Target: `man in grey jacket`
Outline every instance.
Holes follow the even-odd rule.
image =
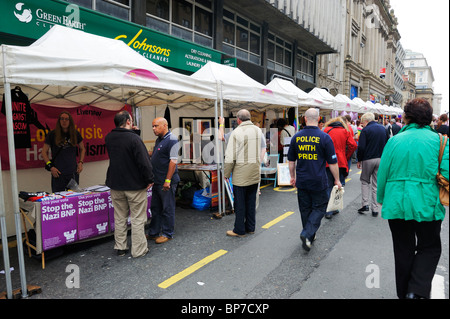
[[[228,178],[232,175],[234,199],[235,219],[234,229],[227,231],[227,236],[238,237],[242,237],[249,233],[251,234],[255,232],[256,197],[260,180],[260,172],[261,160],[264,155],[266,146],[265,139],[260,128],[254,125],[251,121],[251,116],[249,110],[241,109],[237,114],[237,121],[239,125],[231,134],[227,146],[225,154],[224,176]]]

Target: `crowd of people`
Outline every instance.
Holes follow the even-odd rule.
[[[425,99],[414,99],[405,105],[403,116],[379,123],[373,113],[365,113],[357,123],[348,116],[333,118],[324,122],[316,108],[309,108],[304,115],[305,124],[298,132],[283,119],[278,120],[278,151],[282,162],[284,154],[283,149],[288,146],[287,159],[292,185],[298,189],[297,198],[303,228],[299,234],[304,251],[310,251],[323,218],[331,218],[340,211],[326,212],[332,186],[343,187],[354,158],[361,173],[362,207],[356,212],[363,214],[370,211],[374,217],[380,215],[389,222],[394,247],[397,293],[399,298],[429,298],[432,278],[441,254],[440,227],[446,211],[439,200],[439,191],[435,176],[439,166],[438,157],[440,142],[438,132],[448,135],[447,114],[434,121],[430,104]],[[115,250],[123,257],[129,249],[127,241],[127,219],[130,214],[131,226],[131,255],[136,258],[148,253],[147,239],[161,244],[173,239],[175,220],[175,194],[179,179],[177,166],[178,154],[177,139],[168,128],[168,121],[163,118],[156,118],[151,125],[157,138],[153,152],[148,152],[128,111],[116,113],[114,120],[116,127],[104,138],[110,160],[105,183],[111,190],[115,222]],[[224,165],[224,178],[233,177],[235,221],[233,229],[226,232],[226,236],[241,237],[255,233],[257,196],[261,179],[260,170],[266,148],[266,138],[259,127],[253,124],[249,110],[241,109],[237,114],[238,127],[228,134],[223,134],[224,120],[220,118],[221,138],[227,142]],[[78,183],[83,166],[85,151],[82,139],[75,129],[70,114],[64,111],[60,116],[56,129],[48,135],[44,145],[43,158],[52,176],[52,191],[64,190],[69,179],[74,178]],[[151,186],[152,190],[151,210],[152,217],[147,236],[145,231],[147,200],[147,191]],[[449,180],[449,156],[447,144],[440,168],[442,175]],[[77,145],[81,152],[77,163],[76,158]],[[52,149],[53,159],[49,159],[49,149]]]

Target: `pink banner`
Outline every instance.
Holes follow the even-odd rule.
[[[32,118],[24,120],[24,111],[18,116],[18,111],[13,106],[13,121],[15,129],[15,134],[20,135],[20,141],[26,140],[27,143],[20,144],[28,146],[20,149],[18,136],[15,137],[16,149],[16,157],[17,169],[33,168],[44,167],[43,159],[41,153],[46,134],[55,127],[57,119],[62,111],[67,111],[72,115],[77,129],[81,134],[86,150],[85,162],[99,161],[108,159],[105,143],[105,136],[115,127],[114,122],[114,115],[119,111],[110,111],[90,106],[82,106],[74,108],[59,108],[36,104],[30,104],[32,109],[26,114],[32,114]],[[0,113],[0,151],[2,170],[9,170],[9,163],[8,148],[6,126],[6,118],[4,114]],[[122,108],[131,111],[130,106],[126,105]]]

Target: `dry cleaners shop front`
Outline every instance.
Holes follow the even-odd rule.
[[[109,38],[117,39],[122,41],[146,58],[157,64],[186,73],[192,73],[196,71],[209,61],[221,63],[223,53],[152,30],[143,26],[113,17],[72,4],[57,0],[1,0],[0,5],[0,11],[2,15],[0,22],[0,44],[29,45],[44,34],[55,25],[61,25]]]

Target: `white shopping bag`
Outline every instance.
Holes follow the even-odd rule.
[[[337,185],[335,185],[332,190],[330,196],[330,197],[327,208],[327,212],[339,210],[343,210],[343,200],[344,188],[342,187],[339,189]]]

